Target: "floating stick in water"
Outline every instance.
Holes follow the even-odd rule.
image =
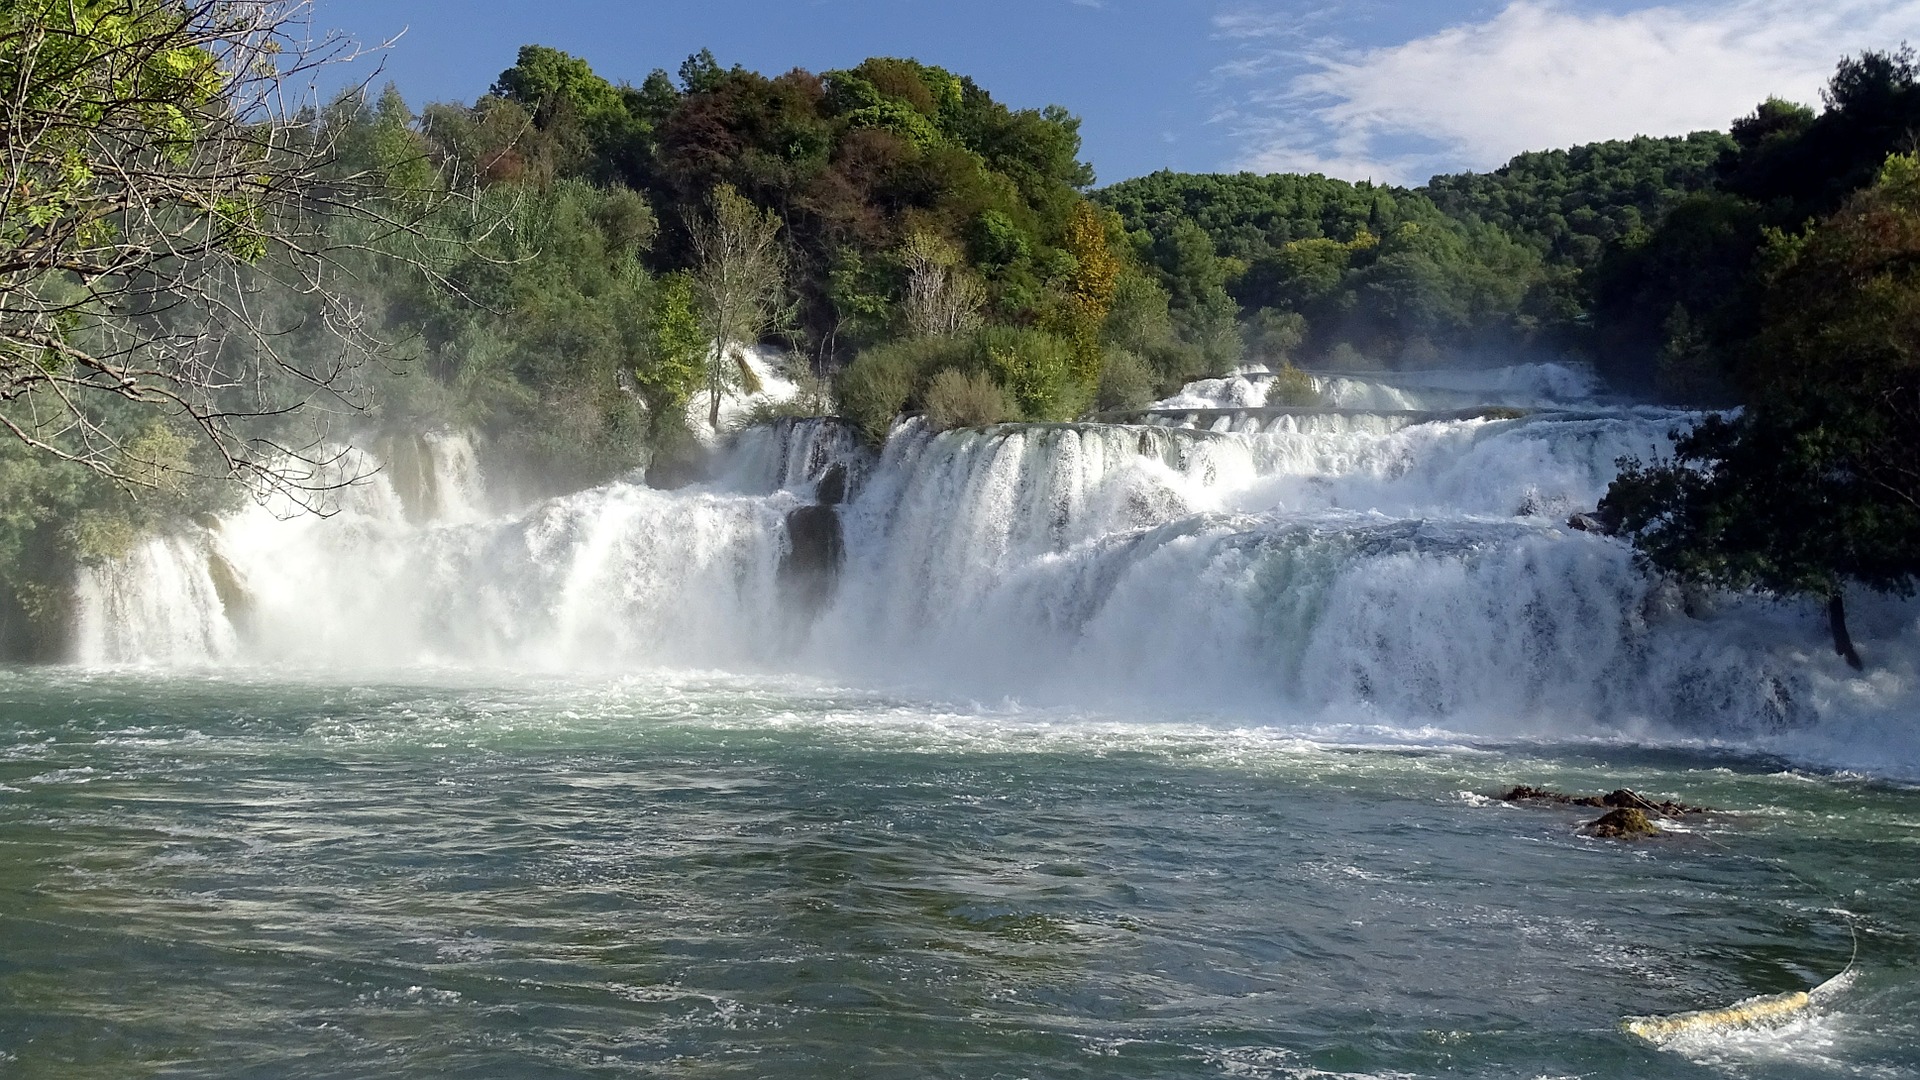
[[[1665,1016],[1628,1016],[1621,1020],[1623,1031],[1659,1046],[1676,1037],[1689,1034],[1722,1031],[1782,1023],[1799,1015],[1826,997],[1844,990],[1853,981],[1860,950],[1860,939],[1852,914],[1841,909],[1831,893],[1786,867],[1735,852],[1710,835],[1704,839],[1730,853],[1770,866],[1829,901],[1834,912],[1844,915],[1852,949],[1844,970],[1809,990],[1749,997],[1725,1008],[1678,1013]],[[1668,817],[1662,808],[1624,789],[1614,795],[1624,797],[1628,805],[1637,802]],[[1513,794],[1532,798],[1533,789],[1520,788]]]
[[[1842,989],[1851,979],[1851,964],[1848,970],[1810,990],[1750,997],[1725,1008],[1686,1012],[1664,1016],[1626,1017],[1621,1022],[1622,1030],[1657,1045],[1682,1035],[1762,1026],[1784,1022],[1807,1010],[1821,998]]]
[[[1782,1021],[1808,1008],[1812,1000],[1805,990],[1786,993],[1748,998],[1726,1008],[1686,1012],[1664,1016],[1624,1018],[1621,1026],[1628,1033],[1656,1044],[1664,1043],[1675,1036],[1697,1032],[1756,1026]]]

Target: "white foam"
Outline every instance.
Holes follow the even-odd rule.
[[[715,482],[671,493],[618,482],[501,516],[490,512],[470,444],[453,436],[426,440],[436,498],[424,516],[383,472],[339,494],[338,514],[321,520],[252,507],[218,523],[156,538],[80,578],[79,656],[89,664],[261,664],[335,669],[408,665],[598,672],[660,667],[809,671],[864,685],[902,685],[956,698],[1181,713],[1215,711],[1303,730],[1447,731],[1498,737],[1691,738],[1773,750],[1799,760],[1897,774],[1920,763],[1909,719],[1920,684],[1920,608],[1894,601],[1857,603],[1856,631],[1873,670],[1857,677],[1826,650],[1818,611],[1730,598],[1699,619],[1638,570],[1625,544],[1566,529],[1566,512],[1593,506],[1622,455],[1656,451],[1683,414],[1628,410],[1514,420],[1288,426],[1242,435],[1107,425],[1018,425],[934,435],[908,423],[874,460],[844,424],[809,420],[749,431],[731,440]],[[798,610],[780,583],[789,514],[836,464],[857,484],[842,512],[846,562],[837,593],[822,611]],[[350,454],[342,468],[379,464]]]

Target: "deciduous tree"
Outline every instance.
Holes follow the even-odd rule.
[[[785,253],[779,243],[780,221],[773,211],[758,209],[730,185],[722,184],[715,189],[703,211],[695,214],[689,228],[695,263],[692,280],[712,347],[706,366],[710,426],[718,430],[721,398],[731,389],[749,387],[753,377],[743,351],[786,322],[792,310],[788,295]]]
[[[1734,589],[1813,597],[1826,603],[1835,649],[1856,668],[1861,663],[1847,630],[1844,595],[1848,585],[1907,595],[1920,575],[1920,159],[1903,154],[1888,160],[1877,183],[1805,234],[1774,233],[1765,257],[1761,328],[1748,372],[1750,406],[1736,418],[1713,417],[1678,442],[1674,460],[1650,465],[1630,463],[1604,500],[1652,566],[1678,576]]]
[[[0,14],[0,424],[26,445],[134,485],[151,483],[153,462],[139,461],[137,444],[104,418],[109,401],[196,428],[225,471],[285,490],[322,482],[302,446],[250,421],[363,404],[355,370],[380,350],[357,306],[337,289],[332,257],[344,246],[373,246],[410,225],[384,200],[384,177],[333,170],[333,146],[306,117],[289,112],[298,82],[319,65],[348,56],[352,46],[332,37],[311,45],[296,6],[262,0],[8,0]],[[300,294],[318,326],[292,326],[274,314],[285,295]],[[345,218],[361,227],[329,235],[329,226]]]
[[[909,332],[917,336],[953,336],[968,333],[982,325],[981,311],[987,296],[984,283],[964,266],[958,250],[941,238],[921,229],[910,234],[899,255],[906,271],[906,293],[901,307]]]

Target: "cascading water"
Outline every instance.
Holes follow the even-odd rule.
[[[1622,409],[1429,422],[1364,414],[1267,418],[1258,433],[1112,425],[1015,425],[934,435],[910,422],[874,457],[837,421],[787,422],[741,434],[709,483],[667,493],[624,481],[490,517],[469,443],[447,435],[408,442],[374,480],[347,491],[333,518],[286,517],[256,506],[209,528],[150,540],[119,562],[83,573],[78,648],[86,663],[485,664],[553,670],[651,666],[790,668],[924,686],[968,696],[1251,711],[1264,718],[1452,725],[1503,730],[1656,724],[1704,732],[1800,724],[1839,709],[1889,709],[1906,696],[1911,673],[1888,670],[1864,690],[1820,653],[1817,628],[1795,607],[1725,602],[1712,614],[1639,573],[1625,544],[1565,528],[1567,513],[1594,506],[1622,456],[1658,454],[1684,413]],[[837,587],[823,604],[802,611],[781,589],[791,515],[836,468],[853,489],[840,514],[845,556]],[[1471,377],[1454,372],[1396,385],[1341,383],[1350,398],[1422,409],[1475,397]],[[1586,387],[1566,369],[1496,371],[1489,392],[1533,404]],[[1859,619],[1866,642],[1913,635],[1911,612],[1897,605],[1866,606]]]
[[[1313,386],[1325,407],[1385,411],[1437,411],[1492,406],[1524,408],[1560,407],[1592,401],[1601,385],[1592,371],[1582,366],[1556,363],[1539,363],[1480,370],[1443,369],[1398,373],[1389,376],[1354,373],[1326,373],[1312,376]],[[1256,409],[1267,406],[1271,372],[1257,366],[1229,377],[1200,380],[1185,387],[1179,394],[1148,407],[1157,410],[1204,409]]]

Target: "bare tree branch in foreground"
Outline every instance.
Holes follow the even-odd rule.
[[[170,463],[143,461],[123,419],[130,411],[200,431],[226,475],[296,498],[345,482],[323,433],[326,417],[366,406],[361,369],[383,352],[360,307],[338,289],[342,251],[392,248],[394,238],[414,236],[426,210],[392,197],[383,177],[334,169],[334,130],[317,122],[310,86],[319,68],[356,57],[358,48],[337,35],[313,39],[303,4],[258,0],[0,0],[0,426],[27,445],[130,485],[147,485]]]

